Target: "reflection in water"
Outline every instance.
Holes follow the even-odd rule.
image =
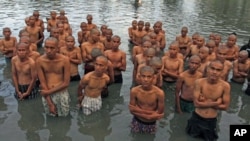
[[[21,116],[20,121],[19,119],[18,124],[21,129],[21,130],[25,131],[27,141],[35,141],[33,140],[39,141],[41,140],[39,136],[38,132],[43,126],[44,120],[42,114],[41,108],[40,107],[42,106],[41,101],[37,100],[40,99],[42,97],[37,97],[38,99],[36,99],[28,101],[18,101],[18,111]],[[31,109],[31,105],[34,105],[33,109],[32,107]],[[32,112],[35,111],[37,112]]]
[[[122,105],[123,103],[123,97],[121,96],[120,95],[121,84],[114,84],[110,86],[109,87],[109,92],[110,92],[108,97],[103,99],[102,109],[96,112],[95,112],[88,116],[83,115],[83,113],[79,113],[78,122],[79,128],[79,132],[83,133],[84,134],[92,136],[94,139],[94,141],[104,141],[106,136],[110,135],[112,131],[112,127],[110,126],[111,118],[112,117],[116,116],[121,114],[121,110],[118,108],[116,108],[116,105]]]
[[[67,135],[68,130],[69,132],[69,128],[71,124],[71,118],[70,116],[57,118],[49,116],[46,116],[46,124],[45,129],[49,130],[48,140],[51,141],[61,140],[66,141],[71,141],[72,139],[68,136]]]

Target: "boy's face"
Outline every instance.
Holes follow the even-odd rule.
[[[4,36],[7,38],[9,38],[11,34],[11,31],[9,29],[5,29],[3,32]]]
[[[144,53],[148,48],[150,48],[151,47],[149,43],[143,43],[142,48]]]
[[[215,40],[214,40],[216,44],[219,44],[221,41],[221,37],[219,36],[215,36]]]
[[[200,60],[198,58],[194,58],[190,60],[189,63],[189,68],[191,71],[195,71],[199,68],[200,64]]]
[[[238,57],[238,61],[239,63],[243,63],[243,62],[247,61],[248,57],[248,55],[245,55],[240,53]]]
[[[227,55],[227,50],[219,49],[218,51],[217,49],[216,58],[221,61],[225,61],[225,59]]]
[[[113,35],[111,31],[106,31],[106,34],[105,35],[107,39],[111,39],[112,35]]]
[[[169,50],[170,56],[172,57],[177,55],[178,51],[178,49],[177,45],[170,45]]]
[[[56,41],[47,40],[46,42],[45,40],[45,47],[44,45],[45,52],[46,54],[49,59],[53,59],[55,57],[58,50],[58,45],[57,47]]]
[[[100,32],[98,31],[99,32],[92,33],[91,37],[94,42],[98,42],[100,39]]]
[[[38,12],[34,12],[33,15],[35,18],[35,20],[38,20],[39,18],[39,13]]]
[[[186,29],[182,29],[181,31],[181,35],[184,36],[186,36],[188,32]]]
[[[138,25],[138,29],[141,30],[143,29],[144,25],[143,23],[139,23]]]
[[[87,19],[88,23],[92,23],[92,16],[87,16]]]
[[[17,49],[17,54],[20,59],[25,59],[23,58],[27,57],[28,53],[28,47],[27,47],[23,45],[21,47],[20,45]]]
[[[107,69],[107,64],[103,58],[96,58],[95,63],[95,72],[98,74],[103,74]]]
[[[107,30],[107,26],[102,26],[101,29],[102,34],[103,33]]]
[[[145,72],[141,72],[139,76],[140,76],[141,84],[143,87],[150,87],[152,84],[154,77],[154,73],[153,73],[149,71],[143,71]]]
[[[157,42],[156,38],[157,40],[157,36],[155,35],[151,35],[150,37],[151,39],[151,43],[154,44]]]
[[[65,16],[65,12],[64,11],[60,11],[60,16]]]
[[[87,24],[81,24],[80,28],[81,28],[82,31],[87,31]]]
[[[51,12],[51,16],[54,20],[56,17],[56,12]]]
[[[120,44],[121,44],[120,39],[118,38],[112,38],[112,48],[114,49],[118,49]]]
[[[155,24],[153,28],[154,28],[154,32],[158,33],[159,31],[160,33],[161,28],[160,24]]]
[[[156,74],[161,72],[162,68],[162,64],[158,64],[156,65],[155,65],[150,66],[154,69],[155,73]]]
[[[198,38],[197,41],[197,46],[202,47],[204,43],[204,42],[203,38]]]
[[[135,20],[133,23],[132,21],[132,26],[135,27],[137,27],[137,22]]]
[[[73,38],[69,37],[66,39],[66,44],[68,49],[70,50],[74,48],[74,46],[75,42]]]
[[[59,29],[53,29],[52,34],[53,37],[57,39],[59,38]]]
[[[193,43],[196,44],[197,44],[197,37],[198,39],[197,35],[193,35],[192,38]]]
[[[149,62],[150,62],[155,55],[155,53],[151,52],[147,54],[146,57],[146,61]]]
[[[58,24],[58,28],[60,33],[63,33],[64,29],[64,25],[62,24]]]
[[[235,45],[236,41],[236,39],[232,37],[229,37],[227,43],[228,46],[231,47]]]
[[[208,78],[211,80],[218,80],[220,77],[223,71],[223,65],[221,63],[215,62],[213,62],[209,65],[208,70]]]
[[[201,59],[205,59],[208,55],[208,54],[205,50],[201,49],[199,50],[199,54],[198,54]]]
[[[206,46],[209,50],[210,55],[214,50],[215,46],[214,44],[207,43]]]
[[[209,36],[209,40],[215,40],[215,38],[214,34],[210,34]]]
[[[30,17],[29,20],[29,25],[34,25],[35,23],[35,17]]]
[[[150,29],[150,24],[146,23],[145,25],[145,29]]]

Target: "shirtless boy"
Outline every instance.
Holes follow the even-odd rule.
[[[68,20],[67,16],[65,15],[65,11],[64,10],[60,10],[59,15],[58,17],[57,15],[57,20],[58,20],[61,21],[59,20],[65,21],[63,20]]]
[[[187,57],[188,53],[187,54],[187,49],[190,45],[192,40],[191,39],[187,34],[188,32],[188,28],[186,27],[182,27],[181,31],[181,35],[180,35],[176,37],[176,41],[179,43],[180,53],[182,53],[185,59]]]
[[[32,51],[36,51],[37,53],[37,45],[33,43],[30,42],[30,40],[29,36],[22,36],[19,38],[19,42],[21,42],[25,43],[29,45],[29,50]]]
[[[53,28],[52,28],[50,33],[50,37],[53,37],[57,39],[58,41],[58,46],[59,48],[65,46],[66,46],[66,41],[64,40],[59,40],[59,36],[60,32],[59,28],[55,27]]]
[[[192,115],[188,122],[186,129],[186,131],[190,136],[195,137],[200,137],[206,140],[212,141],[217,139],[218,137],[216,129],[217,123],[217,118],[219,110],[227,110],[229,106],[230,102],[230,91],[231,87],[230,87],[229,83],[226,82],[220,79],[221,73],[222,75],[224,64],[217,60],[211,62],[208,67],[208,74],[206,78],[202,78],[195,81],[194,94],[193,99],[195,107],[195,110]]]
[[[235,35],[232,34],[228,36],[228,39],[226,45],[228,49],[228,50],[227,54],[226,59],[230,61],[233,61],[238,58],[239,48],[236,44],[237,38]]]
[[[149,64],[152,58],[155,57],[156,53],[156,50],[153,48],[148,48],[146,51],[145,55],[146,59],[146,61],[145,62],[140,64],[137,68],[136,79],[136,85],[140,85],[141,84],[140,79],[139,75],[140,77],[140,69],[144,66],[149,66]],[[153,83],[156,84],[156,82]]]
[[[93,29],[97,28],[97,26],[93,23],[92,22],[93,18],[92,15],[88,14],[86,18],[87,20],[87,30],[90,31]]]
[[[205,70],[206,67],[210,61],[207,60],[207,58],[209,54],[209,49],[208,48],[203,46],[203,47],[200,48],[198,56],[200,57],[201,61],[200,65],[197,70],[203,74]]]
[[[39,11],[35,10],[33,13],[33,15],[35,18],[35,26],[37,26],[41,28],[42,34],[37,34],[40,36],[38,37],[39,39],[42,38],[42,40],[39,40],[39,42],[37,44],[38,47],[42,47],[43,42],[44,38],[43,33],[44,35],[44,23],[42,19],[39,19],[40,13],[39,15]]]
[[[208,62],[209,61],[215,60],[216,57],[215,52],[215,46],[216,48],[215,41],[213,40],[209,40],[208,43],[207,41],[205,46],[209,49],[209,54],[207,58]]]
[[[84,74],[88,74],[86,73],[90,72],[89,69],[89,65],[88,63],[94,60],[92,59],[91,55],[91,52],[93,48],[99,48],[103,53],[104,51],[104,46],[100,41],[100,31],[97,29],[92,29],[90,33],[90,39],[86,42],[82,43],[81,48],[81,52],[83,61],[85,64],[84,68],[85,70]]]
[[[161,54],[160,43],[158,42],[156,38],[157,38],[157,36],[154,32],[150,32],[148,35],[150,38],[151,43],[153,48],[155,48],[157,52],[157,55],[156,56],[162,57],[160,56]]]
[[[80,24],[81,31],[78,32],[78,42],[80,47],[83,42],[87,42],[90,35],[90,33],[87,29],[87,23],[83,22]]]
[[[188,55],[189,56],[185,56],[187,57],[183,59],[185,60],[189,57],[191,56],[191,48],[196,48],[197,46],[197,40],[199,36],[200,36],[198,32],[195,32],[192,36],[192,42],[191,42],[189,47],[188,47],[186,51]]]
[[[60,41],[64,41],[65,42],[66,37],[69,36],[69,33],[65,32],[64,28],[64,24],[60,22],[57,23],[57,27],[59,30],[59,36],[58,40]],[[59,46],[59,48],[61,47],[63,46]]]
[[[114,71],[114,79],[115,79],[114,83],[121,83],[123,82],[122,71],[125,71],[126,69],[126,53],[123,51],[119,49],[119,45],[121,44],[121,40],[119,36],[115,35],[112,38],[112,50],[108,50],[104,52],[105,56],[110,60],[113,65]]]
[[[106,26],[108,25],[102,25],[100,29],[101,31],[100,41],[103,42],[106,38],[106,31],[108,27]]]
[[[11,58],[14,56],[14,52],[17,42],[17,41],[16,37],[12,37],[11,34],[11,32],[10,28],[6,27],[4,29],[3,27],[3,32],[4,38],[0,40],[0,50],[3,55],[4,53],[5,59],[6,57],[6,62],[10,62]]]
[[[241,84],[243,84],[248,75],[250,67],[250,61],[248,59],[248,52],[245,50],[243,50],[239,52],[239,54],[238,59],[233,62],[233,76],[231,80],[231,81]]]
[[[221,44],[217,50],[216,55],[216,59],[221,61],[223,64],[224,65],[223,70],[221,74],[221,79],[225,81],[228,81],[228,77],[229,73],[232,68],[232,63],[230,61],[226,60],[227,53],[228,49],[226,46],[222,45]]]
[[[35,10],[33,13],[33,15],[35,18],[35,25],[41,28],[42,32],[44,32],[44,23],[42,19],[39,19],[40,14],[38,13],[40,12]]]
[[[129,41],[132,41],[133,35],[134,32],[137,31],[137,22],[138,21],[134,20],[132,22],[132,27],[129,27],[128,29],[129,39],[130,37]]]
[[[105,30],[105,39],[102,41],[104,45],[105,51],[107,50],[111,50],[112,48],[112,38],[113,34],[112,29],[109,29],[109,28]]]
[[[169,56],[164,56],[162,59],[163,65],[163,69],[162,73],[163,77],[163,80],[170,83],[176,82],[176,81],[178,78],[180,73],[182,73],[184,68],[183,61],[183,60],[178,58],[177,55],[178,51],[179,53],[179,48],[177,43],[175,42],[174,42],[170,44],[169,49]]]
[[[11,69],[13,82],[16,90],[15,97],[20,100],[27,99],[32,99],[37,97],[38,95],[38,89],[35,85],[35,82],[37,78],[37,74],[34,60],[28,57],[29,45],[25,43],[20,43],[18,44],[17,45],[17,50],[16,48],[17,54],[17,56],[14,56],[11,61],[12,68]]]
[[[132,53],[132,57],[133,63],[135,61],[135,57],[139,54],[141,54],[149,48],[151,48],[152,45],[150,41],[145,41],[141,44],[143,45],[138,46],[134,46],[133,49]]]
[[[82,59],[80,51],[80,48],[78,47],[73,46],[75,45],[75,38],[73,36],[69,36],[67,37],[66,38],[66,47],[61,47],[60,49],[60,53],[68,57],[70,61],[70,81],[79,81],[81,78],[78,71],[78,64],[79,66],[82,62]]]
[[[47,31],[50,32],[51,30],[51,28],[56,27],[56,24],[58,20],[56,18],[56,12],[55,11],[51,11],[50,14],[51,18],[48,20],[47,27]]]
[[[37,46],[35,44],[31,43],[30,42],[29,37],[25,36],[24,36],[22,37],[21,37],[19,42],[21,43],[25,43],[29,45],[29,50],[26,52],[28,52],[27,55],[29,57],[35,61],[36,63],[36,60],[39,56],[40,58],[40,53],[36,51],[32,50],[31,51],[32,46]]]
[[[42,95],[42,99],[46,115],[47,114],[49,114],[55,116],[67,116],[69,113],[69,101],[70,99],[69,94],[67,89],[70,81],[70,63],[69,58],[65,56],[57,53],[59,48],[58,47],[58,40],[52,37],[50,37],[45,40],[45,47],[44,45],[45,54],[38,58],[36,62],[36,66],[38,73],[38,77],[40,81],[40,87],[41,89],[40,94]]]
[[[158,87],[161,88],[162,88],[163,84],[162,72],[162,68],[163,64],[161,58],[159,57],[154,57],[150,60],[149,65],[149,66],[153,68],[155,73],[155,81],[153,81],[153,84]]]
[[[205,42],[205,38],[204,37],[200,35],[197,39],[196,42],[196,46],[194,46],[190,47],[190,51],[191,55],[198,55],[199,51],[200,48],[204,46]]]
[[[154,29],[154,31],[153,31],[156,35],[157,36],[156,39],[160,44],[160,49],[163,51],[165,47],[166,43],[165,34],[164,35],[161,31],[161,24],[158,22],[156,22],[153,27]]]
[[[106,87],[110,80],[107,74],[104,73],[104,72],[107,68],[108,60],[107,58],[103,56],[100,56],[96,58],[95,65],[95,70],[85,75],[84,76],[81,80],[78,87],[78,98],[79,106],[82,107],[82,110],[85,115],[90,115],[91,113],[101,109],[102,105],[101,93],[104,87],[105,88]]]
[[[91,72],[95,70],[95,61],[97,57],[102,56],[103,56],[103,55],[102,51],[98,48],[93,48],[91,52],[92,61],[88,63],[88,65],[89,63],[88,68],[89,66],[88,71]],[[114,74],[113,63],[112,65],[111,61],[108,60],[107,68],[108,69],[103,72],[105,73],[109,76],[110,80],[108,84],[109,85],[113,83],[114,81]],[[106,87],[104,87],[101,93],[101,97],[104,98],[108,96],[109,94],[108,90],[108,86]]]
[[[29,27],[28,25],[25,29],[30,35],[30,40],[31,42],[36,44],[38,46],[36,47],[41,47],[41,44],[40,44],[43,40],[44,38],[43,29],[39,26],[36,25],[36,18],[34,16],[30,16],[29,19]]]
[[[132,88],[130,94],[130,98],[129,109],[130,111],[134,116],[131,123],[131,132],[134,133],[145,133],[154,134],[156,131],[156,121],[160,119],[164,116],[164,105],[165,95],[163,91],[159,88],[153,85],[152,84],[154,77],[154,69],[148,66],[145,66],[141,68],[140,73],[141,85]]]
[[[151,33],[153,31],[150,27],[150,23],[149,22],[145,22],[144,32],[145,31],[147,33]]]
[[[137,32],[136,30],[133,34],[132,41],[134,45],[139,46],[142,44],[142,39],[147,33],[147,32],[143,30],[144,25],[144,21],[139,21],[138,23],[138,27]]]
[[[176,104],[176,109],[178,113],[186,112],[190,113],[194,111],[193,96],[194,86],[195,80],[196,80],[202,77],[202,73],[198,71],[197,70],[200,65],[201,60],[199,56],[195,55],[190,57],[188,65],[189,69],[181,73],[177,81],[176,86],[175,96]]]
[[[214,51],[216,52],[219,47],[221,43],[221,35],[219,34],[215,34],[215,40],[214,38],[215,43],[215,47]]]

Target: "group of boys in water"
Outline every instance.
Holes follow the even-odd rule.
[[[171,43],[165,52],[166,40],[166,33],[162,28],[162,22],[156,21],[151,29],[149,22],[132,20],[132,26],[128,28],[129,40],[134,46],[133,47],[131,58],[134,65],[133,74],[133,86],[130,93],[129,111],[134,115],[131,124],[131,131],[137,133],[147,133],[154,134],[156,131],[156,121],[164,117],[165,97],[167,95],[162,88],[164,80],[166,85],[169,83],[176,83],[175,97],[176,103],[176,111],[179,113],[186,112],[193,113],[188,122],[186,130],[188,134],[194,137],[200,137],[206,140],[214,140],[218,138],[216,130],[217,115],[220,110],[225,110],[229,107],[230,101],[230,85],[228,81],[228,75],[232,68],[233,76],[230,80],[237,83],[243,84],[248,76],[250,65],[248,58],[248,52],[244,50],[241,51],[237,45],[237,36],[233,34],[229,35],[226,42],[222,43],[220,34],[211,33],[207,42],[204,37],[198,33],[194,33],[191,38],[188,35],[188,27],[182,27],[180,35]],[[71,81],[79,81],[78,92],[78,105],[84,114],[88,115],[101,109],[102,105],[102,98],[108,97],[108,86],[113,83],[123,83],[122,72],[126,70],[126,53],[119,49],[121,42],[121,38],[117,35],[113,35],[112,30],[106,25],[102,25],[100,29],[92,22],[93,18],[89,13],[86,18],[87,22],[83,22],[79,25],[81,30],[77,33],[78,38],[79,47],[75,47],[75,39],[72,35],[72,30],[64,11],[62,9],[58,17],[56,11],[51,11],[50,16],[47,20],[47,31],[51,35],[44,40],[44,23],[39,17],[39,11],[34,11],[32,16],[25,19],[26,27],[19,32],[19,41],[14,37],[11,36],[11,29],[7,27],[3,29],[4,38],[0,40],[0,48],[6,59],[7,63],[11,60],[11,67],[13,83],[16,91],[15,97],[20,100],[34,98],[41,94],[45,112],[53,116],[67,116],[69,112],[70,95],[67,89]],[[84,63],[84,76],[81,78],[78,71],[78,65]],[[42,44],[44,42],[44,53],[40,54],[37,50]]]

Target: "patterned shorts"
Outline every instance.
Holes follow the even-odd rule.
[[[69,94],[67,88],[66,90],[60,91],[50,95],[52,101],[55,105],[57,110],[58,116],[67,116],[69,113],[69,105],[70,99]],[[51,115],[50,110],[49,112],[49,107],[45,98],[43,97],[42,96],[42,100],[44,107],[46,115],[47,114]]]
[[[24,98],[25,99],[33,99],[37,97],[39,93],[38,91],[38,87],[34,86],[30,93],[31,94]],[[18,88],[21,93],[25,93],[28,89],[29,85],[18,85]],[[19,98],[19,97],[17,93],[15,93],[15,96],[18,100]]]
[[[155,134],[156,130],[156,122],[146,122],[142,121],[136,117],[134,116],[131,123],[131,132],[134,133],[144,133]]]
[[[97,97],[98,98],[93,98],[86,96],[84,96],[84,99],[83,99],[81,104],[82,106],[83,113],[86,115],[90,115],[91,113],[101,109],[102,105],[102,101],[101,96]]]

